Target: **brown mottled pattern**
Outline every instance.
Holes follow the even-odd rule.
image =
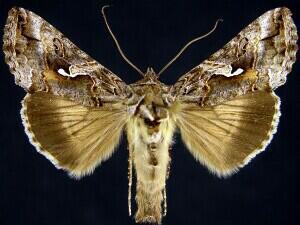
[[[232,73],[239,68],[243,69],[242,76],[250,70],[257,71],[257,78],[255,82],[255,88],[258,90],[264,90],[268,88],[275,89],[285,83],[287,74],[291,71],[292,66],[296,59],[297,45],[296,43],[298,38],[296,27],[292,19],[290,10],[286,8],[277,8],[267,12],[255,20],[221,49],[212,55],[202,63],[180,78],[173,88],[173,94],[181,101],[190,101],[199,102],[202,98],[206,98],[205,104],[212,105],[231,99],[232,97],[240,95],[253,90],[248,84],[244,85],[239,85],[234,89],[230,90],[231,94],[226,94],[228,91],[227,86],[222,90],[218,87],[218,91],[221,95],[215,96],[216,91],[213,86],[209,83],[218,76],[219,83],[225,82],[231,78],[225,76],[230,68]],[[205,86],[209,89],[210,93],[207,93]],[[218,101],[214,100],[218,96]]]
[[[160,223],[167,212],[166,183],[169,175],[171,158],[169,152],[175,130],[179,129],[184,143],[192,155],[213,173],[222,177],[231,175],[247,164],[254,156],[264,150],[270,142],[276,130],[280,115],[280,100],[273,90],[285,83],[287,75],[296,59],[297,45],[297,31],[288,8],[278,8],[268,11],[248,26],[221,49],[180,78],[174,85],[168,86],[159,81],[157,74],[149,67],[142,79],[128,86],[117,76],[78,48],[51,25],[35,14],[22,8],[13,8],[9,12],[3,38],[3,50],[5,54],[5,60],[15,78],[15,82],[28,92],[22,103],[21,116],[26,133],[34,147],[57,167],[66,170],[71,175],[78,178],[91,173],[103,161],[109,158],[118,144],[123,130],[127,132],[129,156],[128,179],[128,208],[131,216],[131,191],[133,175],[136,176],[136,196],[137,210],[135,214],[136,222]]]
[[[9,66],[11,71],[15,76],[16,83],[30,92],[46,91],[56,95],[64,96],[88,106],[96,106],[97,102],[93,99],[98,98],[102,101],[117,101],[125,98],[127,94],[126,89],[126,84],[117,76],[97,62],[81,50],[52,26],[40,17],[33,13],[22,8],[14,8],[9,11],[4,33],[3,42],[4,40],[3,48],[5,55],[5,60]],[[69,77],[58,74],[58,69],[63,69],[72,76]],[[97,87],[92,90],[92,87]]]

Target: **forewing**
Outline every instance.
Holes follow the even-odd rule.
[[[39,93],[27,94],[22,103],[22,109],[21,113],[26,132],[29,137],[32,144],[36,147],[38,151],[44,155],[59,168],[67,170],[72,176],[79,177],[91,173],[100,162],[106,159],[111,155],[118,144],[127,118],[126,109],[123,105],[118,103],[97,108],[93,107],[87,107],[75,102],[62,97],[40,92]]]
[[[226,176],[236,171],[241,167],[248,163],[251,158],[266,148],[276,130],[280,114],[279,107],[279,98],[272,92],[265,92],[259,91],[243,95],[215,106],[200,107],[199,105],[195,104],[180,103],[177,114],[176,122],[180,130],[182,139],[193,156],[211,171],[219,176]]]
[[[249,92],[255,90],[265,90],[274,89],[283,84],[286,80],[286,75],[291,71],[292,65],[296,61],[297,43],[297,32],[296,27],[292,19],[290,10],[286,8],[277,8],[267,12],[255,20],[220,50],[213,54],[209,58],[180,78],[173,87],[172,94],[179,100],[187,102],[197,102],[203,105],[215,105],[232,98]]]
[[[9,66],[11,71],[15,76],[16,83],[24,88],[31,93],[41,91],[45,91],[57,95],[64,96],[88,106],[93,106],[101,104],[100,101],[105,102],[118,101],[127,97],[126,90],[127,86],[121,79],[82,51],[56,29],[40,17],[32,12],[21,8],[12,8],[9,12],[7,21],[5,26],[3,40],[3,48],[5,55],[5,60]]]

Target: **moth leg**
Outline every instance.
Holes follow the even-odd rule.
[[[132,213],[131,210],[131,205],[132,189],[133,172],[133,146],[129,145],[128,150],[129,154],[128,163],[128,205],[129,215],[130,217]]]

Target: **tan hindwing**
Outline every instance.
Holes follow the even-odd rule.
[[[37,149],[41,153],[51,160],[58,168],[62,168],[68,171],[72,176],[79,177],[91,173],[98,164],[109,157],[119,142],[123,127],[126,122],[126,112],[121,104],[110,105],[99,108],[86,107],[62,97],[44,93],[35,93],[33,94],[27,94],[22,103],[23,107],[21,113],[26,132],[29,137],[31,142]]]
[[[180,130],[182,138],[187,147],[197,160],[206,166],[211,171],[219,176],[227,176],[236,171],[241,167],[248,163],[251,158],[266,148],[276,130],[280,114],[279,108],[280,100],[273,92],[253,92],[233,99],[216,106],[201,107],[196,104],[191,104],[181,103],[177,118],[177,124]]]

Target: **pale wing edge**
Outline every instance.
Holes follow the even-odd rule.
[[[29,142],[36,148],[37,152],[38,152],[44,156],[58,169],[62,169],[62,167],[60,167],[58,162],[55,158],[54,156],[53,156],[48,152],[44,150],[43,149],[41,145],[37,140],[35,136],[33,131],[31,130],[31,126],[29,120],[28,122],[27,110],[26,101],[30,96],[30,94],[26,94],[26,95],[22,101],[21,103],[22,107],[20,112],[22,123],[24,127],[25,132],[27,135],[29,139]]]
[[[247,165],[250,161],[260,153],[266,150],[267,146],[271,143],[271,139],[272,140],[274,135],[277,131],[278,126],[280,117],[281,115],[280,108],[281,102],[279,97],[273,92],[272,91],[272,96],[274,97],[276,101],[275,106],[274,105],[275,110],[271,124],[270,129],[265,139],[261,144],[260,148],[255,149],[254,151],[247,156],[246,157],[240,165],[232,170],[230,170],[226,172],[223,174],[218,173],[218,171],[211,171],[219,177],[223,177],[225,178],[230,176],[238,172],[239,170],[240,169]]]
[[[280,115],[281,117],[280,106],[281,102],[279,97],[272,91],[271,93],[272,97],[274,97],[275,101],[273,118],[270,127],[270,129],[266,136],[264,141],[262,141],[260,147],[259,147],[254,150],[248,155],[243,160],[241,163],[237,164],[234,168],[221,171],[219,171],[208,163],[203,157],[202,159],[201,153],[197,153],[196,151],[192,151],[188,145],[189,144],[184,141],[183,142],[184,144],[197,161],[199,161],[202,165],[206,166],[211,173],[219,177],[220,178],[225,178],[230,176],[236,173],[242,168],[246,165],[257,155],[265,150],[270,143],[274,135],[277,131]]]
[[[280,117],[281,115],[280,108],[281,102],[279,97],[273,92],[272,91],[272,96],[276,99],[275,110],[273,117],[272,123],[271,124],[271,128],[268,133],[265,140],[261,143],[261,148],[259,148],[254,151],[245,158],[243,162],[240,166],[239,168],[241,168],[248,164],[256,155],[264,151],[271,142],[272,139],[274,135],[277,131],[278,126]]]
[[[75,171],[73,172],[65,168],[60,166],[58,160],[50,153],[46,150],[44,150],[40,143],[37,140],[31,128],[30,122],[28,121],[27,110],[26,102],[27,98],[29,98],[31,94],[27,94],[24,98],[21,103],[22,107],[20,111],[21,118],[24,129],[25,132],[28,137],[30,143],[34,146],[38,153],[39,153],[48,159],[57,169],[61,169],[67,172],[69,176],[73,178],[78,179],[84,176],[89,175],[93,172],[95,168],[101,165],[101,163],[105,161],[111,157],[119,145],[122,137],[123,132],[121,131],[118,139],[112,151],[109,151],[109,153],[104,155],[101,159],[99,159],[97,163],[86,171],[82,173],[76,173]],[[119,129],[123,130],[125,125],[125,121],[122,128]]]

